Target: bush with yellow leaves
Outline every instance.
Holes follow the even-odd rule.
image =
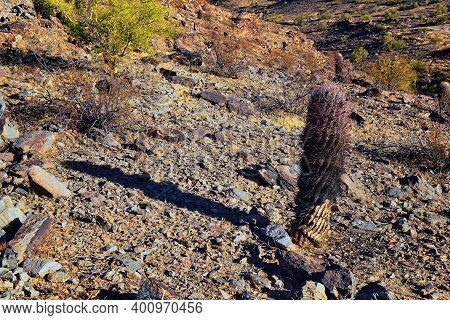
[[[175,36],[178,28],[168,19],[168,9],[157,0],[35,0],[35,7],[44,17],[57,16],[68,26],[72,33],[80,39],[88,41],[96,52],[103,54],[106,60],[113,61],[118,57],[122,57],[128,52],[134,50],[140,50],[153,54],[153,46],[152,41],[157,38],[170,38]]]
[[[408,90],[413,88],[418,78],[417,74],[407,57],[402,55],[384,54],[379,57],[378,59],[367,64],[367,72],[374,80],[379,87],[384,90]]]

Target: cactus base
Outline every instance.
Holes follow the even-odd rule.
[[[309,214],[298,224],[292,232],[293,236],[293,241],[296,245],[301,246],[310,245],[317,246],[324,242],[329,233],[330,227],[331,205],[331,201],[327,199],[321,204],[314,207],[313,211]]]

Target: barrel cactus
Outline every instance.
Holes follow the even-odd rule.
[[[301,173],[298,180],[299,192],[296,199],[297,210],[296,217],[292,230],[293,240],[298,244],[311,243],[317,245],[325,239],[329,231],[329,222],[332,204],[341,190],[341,177],[344,172],[345,160],[348,154],[350,137],[349,132],[349,115],[351,107],[345,96],[337,85],[331,83],[323,85],[313,92],[308,109],[306,126],[302,136],[303,154],[300,164]]]

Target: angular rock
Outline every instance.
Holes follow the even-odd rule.
[[[55,133],[48,131],[34,131],[27,133],[23,136],[14,140],[12,144],[12,149],[16,154],[21,155],[31,153],[45,153],[53,144],[56,138]]]
[[[364,186],[360,181],[355,178],[353,178],[346,174],[343,174],[341,178],[342,182],[346,186],[348,194],[354,198],[356,200],[360,202],[368,202],[367,190],[366,190]]]
[[[57,271],[57,272],[52,273],[47,276],[48,281],[54,283],[63,283],[67,282],[70,278],[66,273],[61,271]]]
[[[28,171],[28,175],[30,179],[30,183],[36,192],[45,195],[55,197],[72,197],[72,192],[62,183],[53,175],[47,172],[39,166],[32,166]]]
[[[345,299],[352,298],[355,292],[356,286],[356,279],[353,274],[350,270],[341,266],[334,264],[332,264],[324,273],[319,276],[317,280],[325,285],[326,289],[333,295],[337,298]]]
[[[278,246],[286,249],[293,245],[291,238],[281,225],[277,224],[271,224],[266,227],[265,231],[265,235],[271,239]]]
[[[139,271],[142,267],[142,265],[139,261],[124,257],[118,256],[113,257],[118,261],[122,263],[124,265],[128,272],[135,272]]]
[[[152,278],[150,278],[143,281],[138,291],[137,296],[137,300],[175,300],[179,298],[177,294],[174,290],[163,283],[156,280]]]
[[[220,106],[225,106],[227,102],[227,99],[223,94],[216,90],[209,90],[207,91],[203,91],[200,95],[200,97],[209,102]]]
[[[276,251],[276,258],[278,259],[281,270],[283,273],[291,278],[301,282],[303,282],[310,279],[317,274],[325,272],[327,264],[327,262],[321,258],[304,256],[292,251]]]
[[[327,300],[326,292],[325,291],[325,287],[323,284],[311,281],[307,281],[302,287],[300,291],[296,292],[296,299],[303,300]]]
[[[1,268],[5,268],[11,270],[16,269],[18,265],[18,261],[17,261],[15,253],[9,248],[7,248],[3,253],[2,259],[0,261],[0,266]]]
[[[6,110],[6,106],[5,102],[1,93],[0,94],[0,117],[1,119]]]
[[[7,118],[0,118],[0,138],[4,140],[5,141],[11,141],[11,140],[19,138],[19,134],[20,135],[18,130],[12,122]]]
[[[246,116],[257,115],[260,113],[254,109],[250,104],[235,97],[230,97],[227,101],[227,109],[231,112],[235,112],[240,115]]]
[[[401,184],[410,186],[413,190],[423,198],[423,200],[434,200],[438,198],[442,195],[442,189],[440,185],[435,188],[430,185],[424,178],[418,175],[408,176],[399,180]]]
[[[394,297],[393,293],[381,285],[376,283],[369,283],[358,291],[355,296],[355,300],[392,300],[395,298]]]
[[[5,197],[0,200],[0,229],[6,228],[11,225],[18,226],[26,220],[26,216],[21,212],[22,211],[14,206],[11,199],[9,197]]]
[[[54,222],[53,219],[32,214],[28,218],[18,231],[12,241],[10,241],[9,246],[17,255],[17,259],[19,263],[22,261],[27,253],[32,253],[42,245],[46,240]]]
[[[51,260],[39,258],[33,258],[27,259],[23,262],[23,267],[24,271],[28,273],[30,276],[35,277],[39,276],[40,277],[44,277],[48,274],[55,272],[61,269],[62,265],[59,263]]]

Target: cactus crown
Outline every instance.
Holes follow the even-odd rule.
[[[298,181],[298,186],[300,191],[297,198],[297,205],[303,210],[309,210],[319,202],[323,202],[327,199],[334,200],[340,191],[341,181],[341,176],[344,171],[344,167],[345,159],[349,144],[349,115],[351,107],[346,98],[337,85],[333,84],[325,84],[316,90],[312,95],[308,110],[306,126],[302,136],[303,150],[304,151],[300,165],[302,172]]]

